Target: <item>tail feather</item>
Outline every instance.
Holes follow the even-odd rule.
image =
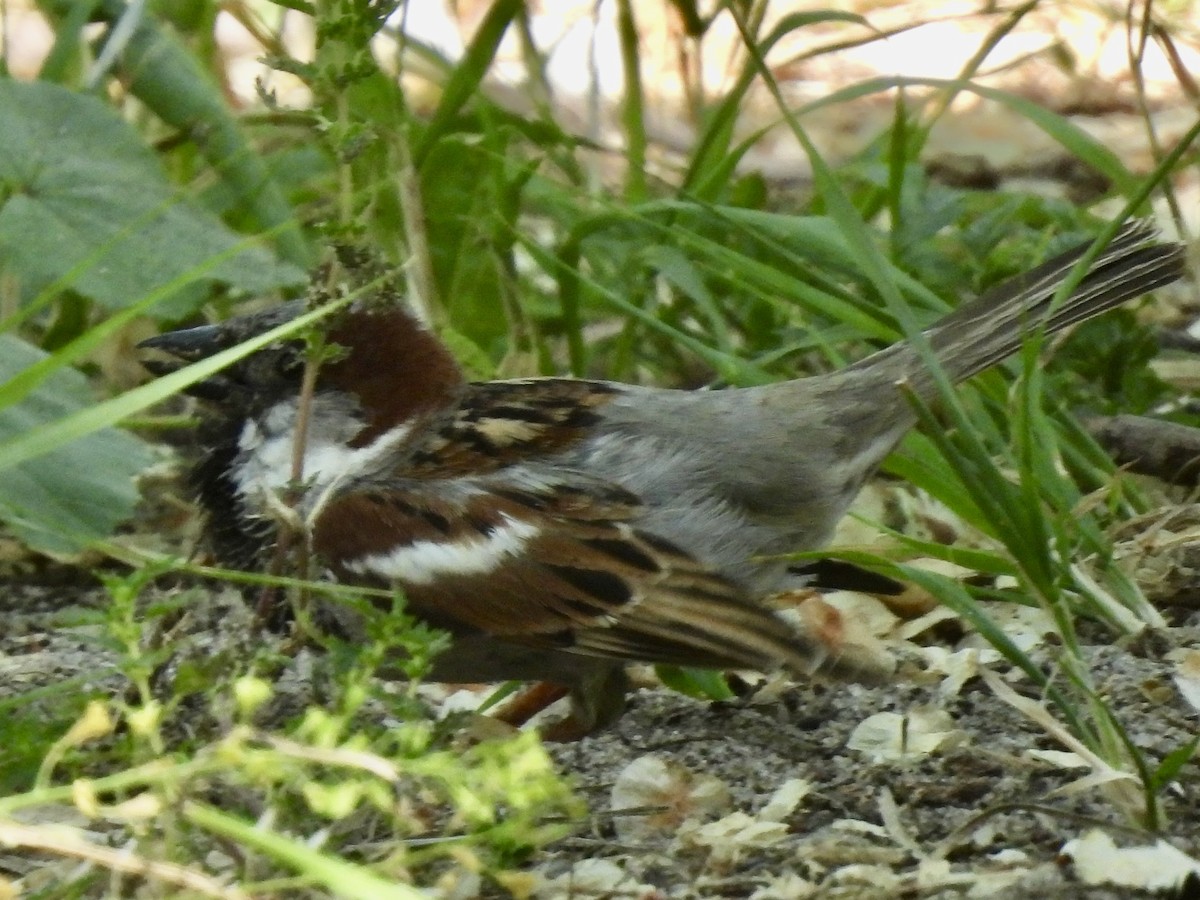
[[[1087,243],[1062,254],[1023,275],[1013,278],[958,308],[930,328],[924,335],[951,381],[962,381],[1015,353],[1029,334],[1041,327],[1050,335],[1178,279],[1184,271],[1184,254],[1181,245],[1156,243],[1157,228],[1142,219],[1126,224],[1094,262],[1088,273],[1063,301],[1054,305],[1055,295],[1089,247]],[[906,379],[920,395],[929,396],[935,385],[916,350],[906,341],[864,359],[850,368],[887,372],[894,380]]]

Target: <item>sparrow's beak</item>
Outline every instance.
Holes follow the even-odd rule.
[[[164,333],[141,342],[136,346],[141,353],[141,365],[156,377],[167,375],[215,354],[231,345],[229,335],[220,326],[206,325]],[[215,373],[186,387],[183,392],[204,401],[226,405],[232,402],[237,391],[237,384],[225,373]]]
[[[136,348],[142,352],[141,364],[156,377],[176,371],[186,365],[211,356],[225,347],[221,327],[214,325],[204,325],[165,333],[140,342]]]

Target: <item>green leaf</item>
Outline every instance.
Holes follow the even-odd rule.
[[[163,282],[178,278],[245,241],[209,213],[190,203],[169,184],[153,154],[144,146],[136,133],[102,102],[52,84],[0,82],[0,150],[0,257],[5,274],[16,279],[26,301],[50,285],[68,286],[109,309],[119,309]],[[181,289],[154,311],[163,316],[179,317],[207,295],[207,283],[219,282],[252,294],[301,283],[305,276],[300,268],[276,261],[268,250],[251,246],[230,255],[200,275],[181,281]]]
[[[522,10],[521,0],[495,0],[480,23],[463,59],[454,68],[450,78],[444,86],[441,100],[413,154],[414,163],[419,169],[423,168],[427,157],[437,143],[452,130],[454,120],[465,105],[477,95],[479,85],[483,81],[510,24]]]
[[[1154,772],[1150,788],[1156,792],[1160,792],[1173,780],[1177,777],[1181,769],[1195,758],[1197,751],[1200,747],[1200,734],[1169,753],[1162,761]]]
[[[152,461],[152,452],[134,436],[114,428],[104,428],[73,442],[0,471],[0,516],[27,545],[50,554],[76,553],[93,541],[107,537],[117,525],[130,516],[139,497],[133,478]],[[0,410],[0,441],[35,433],[44,425],[95,404],[95,398],[84,376],[74,370],[65,368],[53,372],[24,401]],[[0,380],[6,380],[47,357],[42,351],[9,334],[0,334]]]
[[[124,88],[164,122],[185,134],[236,196],[258,231],[269,233],[282,259],[307,268],[312,259],[292,208],[257,152],[249,145],[224,96],[221,86],[177,36],[175,30],[123,0],[90,0],[96,5],[95,18],[108,24],[99,53],[104,60],[111,47],[120,49],[114,60]],[[39,5],[53,18],[70,19],[79,3],[74,0],[39,0]],[[177,26],[185,28],[179,20],[206,16],[197,4],[188,13],[176,6]]]
[[[728,685],[723,672],[687,667],[661,665],[655,667],[656,673],[664,685],[685,695],[700,699],[717,701],[733,699],[735,695]]]
[[[457,135],[441,140],[429,155],[421,172],[421,187],[425,209],[425,222],[437,295],[463,335],[485,348],[508,331],[502,297],[503,272],[498,263],[496,249],[511,240],[500,216],[500,201],[491,182],[479,176],[489,165],[489,150]]]

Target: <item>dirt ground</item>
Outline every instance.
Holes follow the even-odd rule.
[[[609,732],[555,749],[555,756],[576,778],[597,813],[589,829],[562,843],[538,866],[566,896],[803,898],[808,897],[1124,897],[1156,895],[1135,889],[1136,873],[1125,886],[1086,883],[1117,874],[1117,868],[1074,863],[1069,846],[1107,834],[1120,846],[1149,846],[1154,839],[1136,832],[1100,788],[1075,785],[1088,769],[1063,768],[1052,752],[1065,748],[976,679],[951,698],[935,687],[902,682],[882,688],[792,685],[768,702],[711,705],[656,690],[636,695],[631,712]],[[1197,734],[1197,710],[1172,689],[1173,666],[1157,655],[1098,645],[1087,654],[1100,688],[1118,710],[1136,744],[1157,760]],[[887,758],[847,746],[862,721],[881,712],[936,720],[945,731],[939,750],[901,752],[896,745]],[[1193,762],[1161,796],[1167,822],[1163,837],[1194,858],[1200,858],[1200,782]],[[676,815],[644,816],[633,829],[601,814],[612,811],[613,786],[632,781],[644,805],[676,804]],[[711,805],[700,803],[711,824],[690,819],[689,795],[719,796]],[[1162,637],[1196,645],[1197,629],[1185,627]],[[767,809],[789,786],[795,801],[776,811]]]
[[[1164,828],[1156,835],[1136,826],[1142,798],[1131,780],[1108,780],[1079,747],[1002,698],[978,673],[981,653],[969,634],[956,641],[935,640],[904,664],[895,682],[879,688],[768,681],[734,702],[700,702],[658,687],[634,693],[628,713],[607,731],[550,750],[590,810],[568,837],[542,851],[528,864],[535,898],[880,898],[1021,897],[1108,898],[1200,895],[1200,775],[1196,761],[1188,762],[1159,794]],[[1082,636],[1095,686],[1121,718],[1130,738],[1153,766],[1200,734],[1200,649],[1200,615],[1176,608],[1170,617],[1179,623],[1115,647],[1105,630]],[[0,701],[78,678],[117,692],[125,688],[111,657],[97,642],[98,626],[62,624],[105,601],[100,591],[31,586],[7,593],[0,647]],[[238,645],[248,658],[256,648],[245,643],[249,615],[231,591],[197,594],[180,652],[223,653]],[[280,680],[280,717],[296,713],[313,700],[311,683],[286,676]],[[1037,709],[1043,706],[1027,680],[994,663],[988,667]],[[0,871],[18,877],[46,863],[18,854],[0,854]],[[1047,666],[1058,651],[1045,640],[1032,653]],[[1116,848],[1142,848],[1121,857]]]

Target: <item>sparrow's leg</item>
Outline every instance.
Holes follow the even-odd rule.
[[[575,741],[611,724],[624,712],[629,683],[624,666],[605,666],[597,668],[572,687],[545,681],[534,684],[503,705],[494,717],[516,727],[521,727],[563,697],[569,696],[571,704],[570,713],[563,719],[547,724],[540,729],[543,738],[549,741],[562,742]]]

